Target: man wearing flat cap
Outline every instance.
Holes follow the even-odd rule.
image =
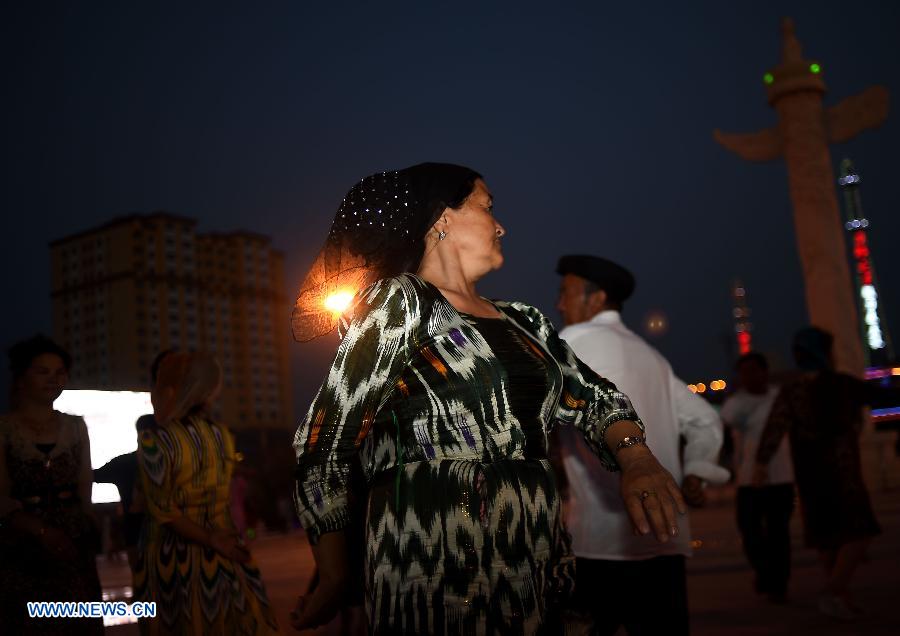
[[[699,506],[703,501],[702,482],[724,483],[730,475],[716,463],[722,440],[722,424],[710,404],[689,391],[660,353],[624,325],[621,316],[623,306],[635,290],[635,277],[625,268],[606,259],[587,255],[570,255],[560,258],[556,272],[562,276],[558,306],[566,327],[560,333],[582,361],[629,396],[646,427],[646,443],[663,465],[682,485],[686,501]],[[618,475],[604,470],[586,445],[567,427],[559,427],[562,461],[569,486],[567,521],[576,557],[576,588],[572,614],[582,628],[591,623],[590,634],[614,634],[622,625],[629,634],[688,634],[688,621],[685,560],[691,553],[688,517],[680,517],[678,533],[663,543],[635,532],[621,498]],[[680,457],[681,438],[686,442]]]

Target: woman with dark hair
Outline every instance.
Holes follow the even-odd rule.
[[[304,342],[341,326],[343,337],[330,370],[294,440],[298,459],[295,501],[299,517],[309,536],[321,580],[312,593],[299,599],[292,620],[297,629],[325,623],[333,614],[350,577],[359,575],[347,563],[348,529],[352,526],[349,484],[352,464],[360,460],[368,487],[365,526],[365,584],[368,627],[377,634],[464,633],[531,633],[552,630],[554,605],[570,585],[572,560],[560,522],[558,493],[548,458],[548,433],[558,422],[576,427],[609,469],[622,469],[622,490],[637,531],[667,539],[685,505],[677,486],[646,447],[642,426],[627,398],[576,358],[543,314],[527,304],[486,300],[476,292],[476,281],[503,264],[500,240],[506,232],[493,215],[493,198],[481,176],[468,168],[446,164],[424,164],[366,177],[349,191],[338,211],[324,247],[301,288],[293,316],[294,338]]]
[[[96,568],[95,553],[98,547],[98,535],[91,511],[92,476],[89,438],[83,418],[56,412],[52,405],[67,384],[71,362],[70,355],[50,339],[40,335],[15,344],[9,351],[12,380],[11,401],[14,410],[0,418],[0,625],[6,634],[103,634],[101,619],[28,618],[27,601],[101,601],[101,590]]]
[[[873,511],[862,474],[859,441],[863,425],[863,407],[900,398],[896,391],[877,387],[864,381],[834,370],[832,352],[833,336],[817,327],[806,327],[794,336],[793,351],[797,365],[802,373],[797,379],[784,385],[776,399],[760,439],[756,457],[755,486],[767,483],[768,467],[786,433],[789,437],[791,454],[804,524],[806,545],[819,551],[826,573],[826,582],[819,600],[819,611],[837,618],[852,619],[859,613],[849,593],[850,581],[871,539],[882,532]]]
[[[138,453],[142,490],[146,512],[134,578],[136,600],[157,602],[157,617],[140,621],[141,633],[156,635],[184,635],[229,634],[247,636],[277,633],[278,629],[259,572],[237,532],[230,514],[230,486],[235,460],[234,438],[229,430],[211,419],[208,411],[219,390],[222,375],[216,359],[206,354],[173,352],[161,358],[158,377],[151,393],[156,425],[141,431]]]

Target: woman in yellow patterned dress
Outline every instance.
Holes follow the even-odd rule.
[[[229,489],[234,463],[234,443],[232,433],[209,418],[206,408],[218,392],[221,372],[215,359],[205,354],[174,353],[163,360],[152,398],[158,425],[142,433],[139,448],[141,479],[148,515],[141,535],[141,548],[135,572],[135,600],[157,602],[157,617],[141,621],[143,634],[225,634],[256,635],[277,633],[278,628],[258,570],[234,528],[229,509]]]

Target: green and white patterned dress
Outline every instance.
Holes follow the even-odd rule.
[[[321,534],[349,526],[348,484],[351,466],[358,456],[370,486],[366,523],[366,605],[372,631],[387,634],[447,634],[536,633],[548,630],[554,598],[571,583],[571,559],[560,520],[558,495],[548,458],[548,434],[556,423],[576,426],[607,467],[616,470],[615,458],[602,441],[607,427],[618,420],[639,421],[627,397],[580,362],[558,336],[550,321],[535,308],[521,303],[495,302],[503,317],[496,319],[473,318],[457,312],[435,286],[410,273],[378,282],[361,294],[328,375],[294,439],[299,468],[294,500],[300,520],[314,542]]]

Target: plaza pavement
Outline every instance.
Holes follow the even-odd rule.
[[[884,531],[869,549],[869,561],[862,566],[855,579],[853,590],[859,603],[867,613],[854,623],[842,623],[818,614],[815,603],[822,580],[821,569],[814,552],[802,547],[800,518],[796,511],[792,521],[793,549],[793,569],[787,605],[774,605],[752,592],[752,574],[742,554],[739,536],[734,523],[733,488],[710,489],[708,506],[690,512],[696,551],[688,566],[688,578],[692,632],[693,636],[767,636],[900,635],[900,481],[897,477],[897,460],[892,459],[890,475],[873,479],[871,492],[877,515]],[[262,536],[251,547],[260,567],[283,633],[296,633],[289,627],[288,614],[298,593],[306,588],[313,566],[308,544],[302,533]],[[129,583],[128,567],[123,562],[109,563],[101,560],[101,576],[105,588],[118,596]],[[118,636],[138,633],[135,624],[107,628],[107,633]],[[337,634],[336,625],[332,625],[308,634]],[[647,609],[652,612],[652,599],[647,599]]]

